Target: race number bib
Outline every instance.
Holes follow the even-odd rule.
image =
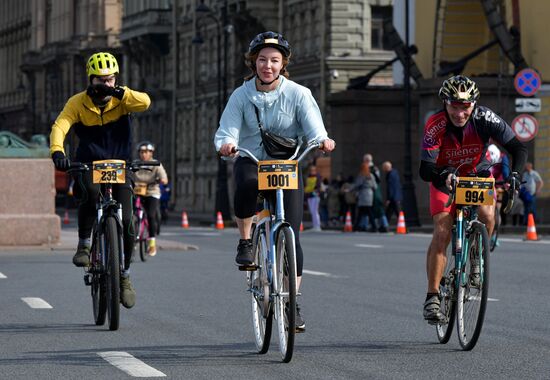
[[[136,182],[135,185],[134,190],[134,194],[138,196],[145,196],[147,192],[147,184],[142,182]]]
[[[277,189],[292,190],[298,189],[298,163],[294,160],[274,160],[270,161],[260,161],[258,164],[258,190],[275,190]]]
[[[92,163],[93,175],[93,183],[96,184],[112,183],[113,184],[125,184],[125,161],[121,160],[103,160],[101,161],[95,161]]]
[[[464,177],[459,177],[456,192],[456,199],[455,203],[458,205],[475,205],[479,206],[484,205],[493,205],[494,203],[495,192],[494,185],[495,181],[494,178]]]

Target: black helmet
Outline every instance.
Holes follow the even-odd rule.
[[[270,31],[266,31],[257,35],[250,43],[248,53],[251,54],[255,54],[263,48],[268,47],[272,47],[278,49],[286,58],[290,57],[291,53],[291,49],[289,43],[285,40],[281,34],[274,32]]]
[[[479,98],[480,94],[477,84],[468,77],[461,75],[456,75],[444,81],[439,91],[439,98],[444,101],[475,102]]]
[[[137,144],[137,151],[145,150],[154,152],[155,150],[155,146],[152,142],[148,141],[143,141]]]

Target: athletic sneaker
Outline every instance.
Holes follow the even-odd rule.
[[[78,244],[77,250],[74,256],[73,257],[73,264],[78,267],[85,267],[90,265],[90,247],[82,244]]]
[[[440,300],[439,295],[433,295],[426,300],[423,307],[423,313],[424,319],[431,323],[436,323],[444,320],[445,319],[443,315],[440,311]]]
[[[157,253],[156,247],[156,243],[155,239],[149,239],[148,242],[148,250],[147,252],[149,256],[155,256]]]
[[[135,301],[136,293],[132,286],[130,281],[129,276],[120,276],[120,291],[121,289],[120,296],[122,305],[127,308],[131,308],[135,305]]]
[[[254,262],[252,240],[250,239],[240,239],[237,249],[236,263],[240,265],[252,265]]]

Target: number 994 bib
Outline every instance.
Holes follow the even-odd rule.
[[[464,177],[459,177],[456,192],[456,199],[455,203],[458,205],[493,205],[495,194],[494,185],[495,181],[494,178]]]

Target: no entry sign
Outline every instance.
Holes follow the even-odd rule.
[[[525,142],[533,139],[536,135],[538,131],[538,121],[532,116],[528,114],[521,114],[514,119],[511,126],[518,140]]]

